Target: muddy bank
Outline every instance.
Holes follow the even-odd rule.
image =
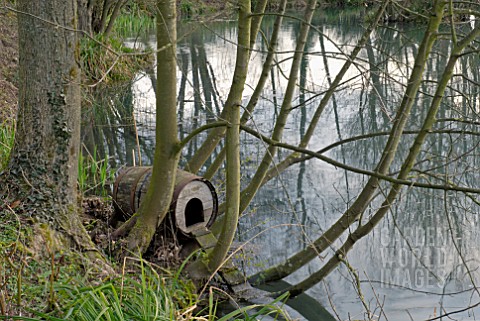
[[[18,34],[16,17],[14,13],[2,7],[6,4],[6,0],[0,0],[0,33],[2,36],[0,40],[0,124],[5,123],[3,122],[11,123],[15,117],[16,111],[18,90],[17,89],[18,46]]]

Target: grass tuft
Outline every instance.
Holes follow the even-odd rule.
[[[102,284],[93,285],[80,282],[64,282],[54,285],[56,301],[56,310],[49,312],[41,312],[41,310],[31,310],[34,316],[30,318],[11,316],[0,316],[0,320],[10,319],[15,320],[26,320],[37,321],[41,320],[54,321],[113,321],[136,320],[192,320],[197,300],[194,288],[192,284],[175,277],[173,273],[161,277],[147,261],[139,260],[134,265],[128,268],[129,273],[125,273],[120,277]]]
[[[152,17],[145,14],[123,14],[118,17],[115,21],[114,26],[115,33],[120,36],[125,37],[134,37],[140,35],[151,33],[155,32],[155,18]]]
[[[13,145],[14,141],[14,126],[10,125],[2,124],[0,126],[0,171],[1,171],[6,168]]]
[[[1,306],[4,291],[0,293],[0,320],[49,321],[115,321],[138,320],[161,321],[189,320],[210,321],[226,321],[231,320],[246,321],[261,320],[266,316],[274,320],[289,320],[288,316],[281,307],[288,298],[288,292],[267,304],[255,304],[244,306],[239,306],[234,310],[222,316],[217,316],[218,311],[217,304],[218,295],[212,286],[207,299],[202,301],[197,295],[195,287],[191,281],[183,279],[178,272],[170,272],[162,269],[160,275],[157,267],[144,260],[129,258],[128,264],[123,265],[122,274],[115,278],[105,282],[99,281],[87,281],[78,274],[69,271],[67,278],[61,270],[52,256],[51,268],[47,267],[49,263],[44,266],[45,273],[37,274],[37,284],[32,283],[21,285],[16,292],[13,286],[10,290],[9,300],[18,298],[18,302],[12,303],[20,307],[20,298],[26,295],[35,295],[45,300],[27,306],[23,305],[23,314],[7,313]],[[18,280],[18,273],[13,272],[12,281]]]
[[[220,318],[212,318],[208,321],[228,321],[232,320],[245,321],[252,321],[261,320],[267,315],[269,319],[278,320],[292,320],[288,315],[283,308],[286,301],[288,299],[289,293],[284,293],[270,303],[266,304],[254,304],[246,306],[240,307],[229,313],[225,315]]]
[[[100,158],[96,147],[92,153],[87,151],[87,155],[85,155],[80,151],[78,163],[78,183],[79,191],[86,195],[95,195],[105,197],[109,195],[109,184],[114,181],[114,170],[110,167],[108,162],[109,158],[108,157]]]
[[[105,40],[101,35],[97,35],[94,40],[87,38],[83,38],[80,45],[81,49],[80,54],[82,65],[82,69],[87,82],[95,85],[100,83],[107,84],[113,82],[117,82],[128,81],[132,79],[138,70],[142,70],[146,66],[151,64],[152,55],[149,53],[140,53],[131,48],[124,46],[123,41],[116,37],[109,37]]]

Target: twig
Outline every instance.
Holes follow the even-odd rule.
[[[134,128],[136,139],[136,141],[138,153],[139,166],[142,166],[142,160],[140,147],[139,140],[138,130],[137,128],[135,116],[134,112],[132,112],[132,116]]]

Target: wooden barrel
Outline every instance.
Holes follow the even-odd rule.
[[[197,229],[205,227],[209,228],[213,223],[216,217],[218,209],[218,200],[214,187],[208,180],[182,170],[177,169],[175,186],[170,210],[170,214],[177,229],[184,235],[189,236]],[[114,184],[113,197],[116,210],[116,220],[124,221],[137,212],[145,195],[151,179],[152,167],[128,167],[123,169],[119,172]]]

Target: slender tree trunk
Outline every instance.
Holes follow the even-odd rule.
[[[240,125],[240,109],[243,90],[247,75],[250,52],[249,48],[251,21],[250,13],[251,4],[250,0],[239,0],[238,36],[237,55],[233,81],[227,102],[231,102],[224,107],[227,112],[227,119],[228,124],[227,129],[226,152],[227,161],[226,186],[226,210],[224,223],[217,244],[208,259],[208,267],[211,272],[215,271],[222,264],[233,241],[238,223],[240,199],[240,141],[239,137]]]
[[[197,173],[205,163],[212,153],[222,138],[225,136],[226,130],[225,128],[220,127],[218,128],[214,128],[208,135],[204,142],[201,146],[189,161],[186,167],[187,170],[193,173]],[[254,13],[257,14],[250,20],[254,20],[250,24],[249,30],[248,32],[250,36],[249,43],[244,45],[246,49],[251,49],[255,43],[256,37],[259,32],[264,10],[266,6],[267,0],[258,0]],[[225,107],[220,115],[220,118],[225,119],[228,110]],[[229,95],[225,104],[225,106],[229,106],[233,104],[233,102],[228,100]],[[249,59],[250,57],[250,50],[249,52]]]
[[[101,18],[97,27],[96,31],[99,33],[103,33],[107,25],[108,18],[110,11],[111,8],[115,0],[104,0],[103,2],[102,9]],[[116,0],[119,1],[121,0]]]
[[[148,247],[158,226],[167,214],[172,198],[179,157],[179,145],[177,133],[176,104],[176,0],[158,0],[157,4],[159,13],[157,19],[157,61],[162,63],[157,63],[157,79],[163,79],[157,82],[156,119],[156,144],[151,181],[144,200],[141,204],[135,225],[127,237],[127,249],[136,253],[144,253]]]
[[[304,52],[305,46],[310,28],[310,24],[317,4],[316,0],[310,0],[308,3],[298,37],[288,82],[280,112],[276,120],[272,136],[273,141],[280,141],[283,135],[283,131],[286,125],[291,109],[291,105],[295,91],[297,87],[297,81],[301,62]],[[277,146],[270,146],[267,150],[254,176],[247,187],[242,191],[240,211],[243,212],[250,203],[261,185],[277,151]]]
[[[253,49],[256,42],[256,39],[260,29],[262,23],[265,10],[268,0],[257,0],[253,11],[253,15],[251,19],[251,23],[250,30],[251,38],[249,44],[250,49]]]
[[[121,8],[127,3],[127,0],[118,0],[110,16],[109,21],[104,33],[104,36],[107,38],[111,31],[112,31],[115,19],[117,18],[120,13]]]
[[[280,6],[280,10],[274,24],[274,26],[268,47],[268,51],[267,56],[263,65],[262,72],[254,91],[241,117],[241,125],[246,124],[250,118],[257,104],[266,83],[272,67],[278,43],[278,38],[283,19],[283,17],[286,8],[287,0],[282,0]],[[219,169],[225,158],[225,151],[223,148],[217,157],[204,174],[205,179],[211,179]],[[250,46],[253,47],[254,43],[251,38],[250,42]],[[251,30],[254,30],[253,26]],[[254,31],[252,34],[256,34]]]

